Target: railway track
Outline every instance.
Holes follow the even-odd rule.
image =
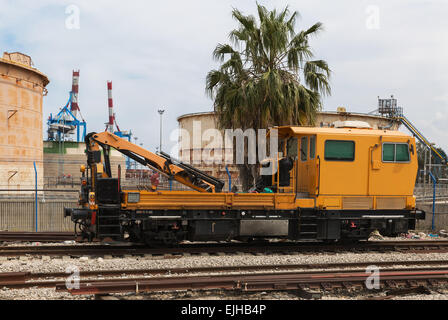
[[[71,232],[20,232],[0,231],[0,241],[26,241],[51,242],[69,240],[75,240],[75,235]]]
[[[364,289],[367,277],[372,275],[361,268],[374,265],[382,269],[379,275],[382,290],[388,288],[405,290],[448,283],[448,260],[420,261],[357,262],[353,263],[313,264],[237,266],[159,269],[109,270],[81,271],[79,275],[80,279],[79,287],[72,289],[67,289],[66,280],[68,273],[31,273],[27,272],[7,273],[0,273],[0,287],[12,289],[39,287],[37,288],[54,288],[58,291],[68,291],[73,294],[99,294],[133,292],[154,292],[161,291],[211,289],[249,291],[312,289],[331,291],[338,289]]]
[[[342,252],[392,252],[421,253],[430,253],[435,252],[444,253],[448,252],[448,240],[433,240],[427,241],[419,240],[417,241],[377,241],[361,242],[353,244],[338,244],[304,243],[282,242],[269,243],[265,242],[259,242],[250,244],[244,243],[209,243],[187,244],[180,245],[176,247],[156,248],[149,248],[141,245],[121,244],[115,244],[57,245],[33,246],[6,246],[0,247],[0,256],[8,257],[29,256],[70,256],[74,257],[83,256],[123,256],[132,255],[136,256],[151,255],[171,255],[206,254],[212,255],[241,253],[256,254],[294,254],[299,253],[310,254],[324,252],[329,252],[333,253]]]
[[[244,274],[237,274],[222,276],[169,277],[149,279],[126,279],[100,281],[96,282],[90,281],[80,283],[79,287],[74,289],[68,289],[64,283],[56,285],[56,291],[69,291],[72,295],[93,294],[104,294],[115,293],[171,291],[184,290],[235,290],[245,292],[291,290],[307,290],[311,289],[328,291],[354,289],[366,289],[366,280],[370,275],[363,271],[339,272],[329,271],[316,273]],[[387,270],[380,273],[380,288],[403,288],[429,286],[436,286],[448,282],[448,268],[439,269],[433,268],[428,270]]]

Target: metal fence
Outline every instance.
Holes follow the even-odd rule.
[[[77,207],[78,203],[79,191],[81,186],[79,178],[69,178],[47,177],[44,180],[43,189],[39,188],[37,192],[37,226],[36,223],[36,200],[34,191],[34,186],[29,186],[29,189],[17,189],[0,193],[0,231],[26,231],[55,232],[74,231],[74,225],[69,218],[64,218],[64,207]],[[121,180],[123,189],[137,189],[141,190],[150,189],[151,183],[149,178],[124,178]],[[165,177],[161,177],[157,190],[185,190],[189,189],[176,181],[170,181]]]
[[[36,231],[36,224],[35,201],[31,198],[27,199],[23,198],[21,199],[0,199],[0,230],[6,231]],[[74,231],[74,226],[70,219],[63,216],[64,211],[64,207],[77,207],[77,200],[54,200],[56,199],[46,200],[43,198],[38,199],[37,214],[37,231],[43,232],[48,231]]]
[[[434,189],[432,184],[419,184],[421,183],[415,185],[414,192],[415,197],[416,195],[417,201],[428,201],[433,199],[433,197]],[[448,200],[448,184],[442,183],[436,184],[436,193],[435,191],[436,199],[437,201],[446,200]]]
[[[76,191],[74,192],[39,192],[37,203],[37,231],[47,232],[68,231],[74,231],[74,226],[69,217],[64,219],[64,207],[77,207],[79,184],[74,183],[74,187],[76,190],[65,188],[64,191]],[[36,225],[35,200],[31,195],[19,192],[13,194],[3,195],[0,198],[0,230],[19,231],[36,231]],[[414,192],[418,202],[432,201],[433,189],[431,185],[427,184],[416,184]],[[123,188],[131,188],[144,189],[152,184],[149,179],[123,179]],[[174,181],[170,184],[167,180],[161,179],[158,190],[184,190],[186,187]],[[436,188],[436,197],[437,201],[448,201],[448,184],[438,184]]]

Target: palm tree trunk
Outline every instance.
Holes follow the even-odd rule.
[[[246,164],[243,164],[239,165],[239,172],[240,178],[242,185],[242,191],[244,192],[248,192],[250,188],[254,185],[254,178],[252,172],[251,166],[255,166],[253,165]]]

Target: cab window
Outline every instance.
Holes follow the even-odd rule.
[[[306,137],[302,137],[301,140],[300,152],[301,154],[301,161],[306,161],[308,156],[307,154],[308,148],[308,138]]]
[[[409,147],[407,143],[406,143],[383,143],[383,151],[382,156],[383,162],[410,162]]]
[[[310,137],[310,159],[314,159],[315,157],[315,146],[316,138],[317,137],[314,136]]]
[[[355,145],[354,141],[332,140],[325,140],[325,149],[324,154],[325,160],[336,161],[353,161],[355,156]]]
[[[295,159],[297,158],[298,148],[298,141],[297,137],[292,137],[287,140],[287,156],[292,158]]]

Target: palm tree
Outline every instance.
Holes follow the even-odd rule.
[[[213,101],[219,129],[252,128],[256,130],[276,125],[296,125],[313,124],[316,113],[322,107],[321,96],[331,94],[329,83],[330,71],[327,63],[322,60],[313,60],[313,53],[309,44],[309,38],[319,33],[323,28],[321,23],[317,23],[305,30],[295,32],[295,23],[299,12],[290,13],[287,6],[282,12],[269,11],[263,6],[257,4],[259,24],[253,15],[244,16],[237,8],[232,11],[232,15],[239,23],[238,28],[230,32],[229,37],[233,44],[218,44],[213,53],[214,59],[222,63],[218,70],[211,70],[206,76],[206,91]],[[240,169],[240,174],[243,178],[243,189],[247,190],[257,177],[255,167],[245,164]]]

